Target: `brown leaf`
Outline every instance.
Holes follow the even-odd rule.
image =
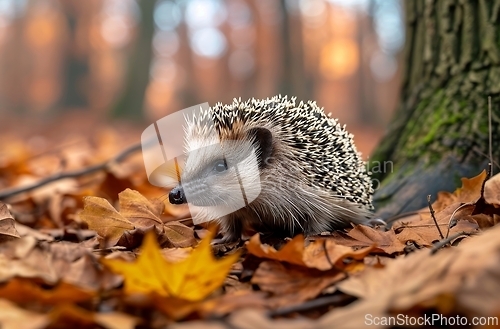
[[[20,236],[16,229],[15,225],[15,221],[8,209],[7,205],[1,202],[0,203],[0,239],[11,238],[19,238]]]
[[[437,200],[432,204],[434,211],[438,212],[444,209],[450,205],[454,203],[474,203],[479,200],[481,196],[481,192],[482,186],[486,178],[486,171],[483,170],[480,174],[472,178],[462,178],[462,187],[456,189],[454,193],[444,192],[439,192]]]
[[[324,270],[328,270],[335,266],[339,268],[344,268],[342,260],[346,258],[353,258],[359,260],[363,258],[371,252],[374,248],[372,243],[363,247],[369,246],[369,248],[365,248],[361,250],[354,251],[351,247],[336,243],[334,239],[330,238],[317,238],[306,246],[304,246],[305,242],[303,236],[299,235],[295,237],[287,243],[278,251],[273,247],[266,244],[261,244],[259,234],[255,234],[246,245],[249,253],[257,257],[287,262],[291,264]]]
[[[119,276],[115,275],[101,267],[95,257],[91,254],[86,254],[75,262],[72,263],[68,266],[67,271],[61,274],[63,280],[76,286],[91,290],[110,289],[115,288],[121,284],[124,280]]]
[[[215,316],[220,317],[227,315],[238,309],[245,308],[265,308],[268,304],[265,298],[268,294],[262,291],[242,290],[231,292],[216,298],[206,301],[199,306],[199,311],[206,317],[211,317]]]
[[[141,321],[139,319],[131,316],[127,314],[118,312],[111,312],[107,313],[95,313],[94,318],[95,322],[100,325],[107,329],[132,329],[137,328],[137,324]]]
[[[97,323],[98,323],[94,313],[88,311],[82,308],[72,304],[62,304],[54,308],[50,313],[50,318],[52,327],[59,328],[95,328]],[[132,329],[133,327],[127,327]]]
[[[35,303],[40,303],[46,305],[54,305],[68,303],[77,303],[91,300],[95,295],[95,293],[85,290],[64,282],[60,283],[51,289],[43,288],[28,279],[14,278],[4,285],[0,287],[0,298],[5,298],[11,300],[19,305]]]
[[[394,223],[393,228],[397,233],[397,237],[404,245],[408,242],[415,242],[421,246],[426,246],[430,247],[435,242],[441,239],[437,228],[428,209],[422,209],[419,213],[419,220],[415,219],[408,224],[403,220]],[[470,215],[475,207],[471,205],[461,206],[461,203],[454,202],[440,211],[435,213],[435,217],[443,236],[446,236],[451,217],[454,213],[453,220],[456,224],[450,229],[449,236],[461,232],[475,232],[478,228],[477,224]]]
[[[491,227],[498,224],[500,221],[500,216],[496,214],[491,215],[483,214],[477,214],[470,216],[472,220],[473,220],[478,224],[479,228],[483,230]]]
[[[194,237],[194,232],[192,228],[188,227],[181,223],[177,222],[168,222],[163,225],[164,231],[163,236],[160,236],[160,242],[162,246],[166,246],[170,248],[183,248],[195,246],[197,243]]]
[[[50,322],[48,316],[43,314],[33,312],[22,309],[13,303],[9,301],[4,299],[0,299],[0,322],[3,329],[16,329],[20,328],[27,329],[39,329],[46,328]]]
[[[500,173],[495,175],[488,180],[486,181],[484,191],[484,196],[486,203],[490,204],[496,207],[496,208],[500,207]]]
[[[6,242],[0,244],[0,251],[5,251],[0,254],[0,282],[4,282],[15,276],[26,278],[40,278],[45,282],[49,284],[55,284],[59,277],[54,267],[53,258],[50,251],[37,245],[37,241],[31,237],[24,237],[22,238]]]
[[[80,218],[85,222],[86,222],[90,229],[94,230],[102,237],[106,239],[106,246],[114,246],[126,230],[130,230],[134,229],[134,225],[117,211],[114,207],[110,205],[108,201],[102,198],[89,196],[84,198],[84,209],[80,214]]]
[[[337,270],[323,271],[301,267],[275,261],[263,261],[251,279],[251,283],[258,285],[261,290],[270,292],[279,297],[274,300],[274,306],[280,306],[297,304],[316,297],[328,286],[345,278],[345,274]]]
[[[367,256],[368,254],[376,249],[375,245],[354,251],[351,247],[338,244],[332,238],[319,238],[314,241],[305,248],[303,256],[304,263],[310,268],[315,268],[321,270],[329,270],[334,266],[338,269],[346,269],[345,264],[343,264],[343,259],[350,258],[357,260],[361,260]]]
[[[164,224],[159,217],[162,212],[164,207],[162,203],[158,201],[150,201],[143,196],[139,192],[129,189],[127,189],[119,194],[120,214],[127,219],[137,227],[148,227],[155,225],[161,226]]]
[[[38,230],[33,229],[25,225],[19,224],[21,223],[16,223],[15,225],[17,230],[22,237],[26,236],[30,236],[35,238],[36,240],[43,241],[48,241],[50,242],[55,240],[52,236],[43,233]]]
[[[491,315],[500,309],[500,302],[498,298],[500,269],[500,240],[498,236],[500,232],[500,227],[496,226],[480,235],[467,239],[457,247],[440,250],[437,254],[433,254],[428,250],[417,251],[407,257],[397,259],[391,262],[383,269],[368,269],[356,277],[352,277],[338,284],[339,289],[351,295],[364,298],[366,303],[373,306],[382,307],[382,311],[396,310],[403,311],[425,302],[426,307],[433,309],[439,309],[439,304],[429,304],[432,302],[437,303],[441,300],[439,296],[450,294],[454,296],[459,308],[466,310],[473,315]],[[359,303],[359,312],[364,311]]]
[[[249,253],[258,257],[275,260],[288,262],[289,263],[303,266],[307,266],[306,265],[303,259],[304,247],[304,239],[303,235],[298,235],[291,240],[287,242],[285,246],[278,251],[273,247],[266,244],[262,244],[260,241],[260,234],[255,234],[249,241],[246,245],[247,249]]]
[[[401,253],[404,249],[405,245],[399,241],[393,229],[385,232],[363,225],[358,225],[347,233],[339,231],[333,233],[333,238],[335,242],[341,245],[357,248],[364,247],[375,247],[375,251],[378,249],[388,254]]]
[[[219,320],[213,321],[204,320],[179,323],[169,325],[169,328],[174,329],[227,329],[231,328],[246,329],[252,329],[256,328],[263,329],[307,329],[312,328],[316,329],[337,328],[335,327],[318,327],[314,321],[300,317],[289,319],[278,319],[278,320],[270,318],[264,311],[252,309],[243,309],[233,313],[226,319],[223,322]],[[355,327],[339,327],[340,328],[361,328],[361,326]]]

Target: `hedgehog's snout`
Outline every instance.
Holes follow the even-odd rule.
[[[170,191],[169,196],[169,202],[172,204],[182,204],[187,202],[186,199],[183,187],[180,185],[178,185]]]

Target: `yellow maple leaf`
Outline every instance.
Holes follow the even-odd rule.
[[[187,258],[178,262],[170,262],[164,259],[162,255],[154,233],[150,231],[145,237],[142,245],[140,254],[135,262],[128,262],[117,259],[102,259],[102,262],[114,272],[124,276],[125,283],[125,293],[129,294],[138,293],[156,293],[162,296],[168,296],[193,301],[202,300],[222,285],[232,265],[239,257],[239,253],[232,254],[220,260],[216,260],[212,253],[210,242],[214,234],[213,232],[203,239],[198,246]]]

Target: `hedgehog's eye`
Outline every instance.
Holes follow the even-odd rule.
[[[214,169],[216,172],[220,173],[228,169],[227,167],[227,163],[225,159],[220,159],[222,160],[218,160],[215,162]]]

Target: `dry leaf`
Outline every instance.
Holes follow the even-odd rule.
[[[91,300],[96,295],[94,293],[63,282],[60,283],[51,289],[43,288],[28,279],[14,278],[4,285],[0,287],[0,298],[8,299],[20,305],[28,303],[37,303],[49,305],[53,305],[69,303],[77,303]]]
[[[456,189],[454,193],[444,192],[439,192],[437,200],[432,204],[434,211],[438,212],[444,209],[450,205],[454,203],[474,203],[478,201],[481,196],[481,190],[486,178],[486,171],[483,170],[480,174],[472,178],[461,178],[462,183],[462,187]]]
[[[19,238],[20,236],[16,229],[15,225],[15,221],[8,209],[7,205],[1,202],[0,203],[0,238]]]
[[[107,313],[94,313],[94,321],[98,324],[102,326],[107,329],[135,329],[140,320],[124,313],[116,312],[111,312]]]
[[[184,248],[194,246],[196,243],[196,239],[194,238],[194,234],[193,229],[181,223],[177,222],[168,222],[163,225],[164,233],[162,237],[162,245],[175,248]]]
[[[87,223],[90,229],[95,230],[106,244],[101,247],[109,247],[117,245],[124,246],[131,249],[137,247],[142,240],[145,233],[151,230],[155,230],[159,237],[162,246],[175,247],[188,247],[197,244],[194,235],[193,230],[182,224],[177,222],[168,222],[165,225],[159,217],[164,207],[162,202],[158,201],[150,201],[136,191],[127,189],[119,194],[120,212],[111,206],[107,200],[95,197],[88,197],[84,199],[84,209],[80,214],[80,218]]]
[[[265,308],[268,304],[265,297],[269,294],[261,291],[244,290],[240,290],[229,293],[227,293],[219,297],[205,301],[200,306],[198,311],[202,312],[204,316],[215,316],[220,317],[229,314],[238,309],[243,308]]]
[[[149,227],[154,225],[161,226],[164,224],[159,217],[162,212],[164,207],[162,203],[158,201],[152,202],[147,199],[138,192],[130,189],[127,189],[119,194],[120,214],[127,219],[137,227]]]
[[[2,329],[17,329],[21,328],[26,329],[40,329],[45,328],[50,322],[48,316],[43,314],[33,312],[22,309],[17,306],[13,303],[4,299],[0,299],[0,322]]]
[[[488,180],[486,181],[484,191],[484,196],[486,203],[490,204],[496,207],[496,208],[500,207],[500,173],[495,175]]]
[[[0,246],[0,251],[6,250],[7,252],[0,253],[0,282],[3,282],[15,276],[26,278],[39,278],[49,284],[55,284],[59,278],[58,274],[55,270],[53,262],[53,257],[49,250],[40,247],[34,238],[28,236],[16,240],[4,242]]]
[[[436,302],[440,301],[439,296],[450,294],[454,296],[457,303],[465,310],[475,315],[490,315],[500,309],[500,300],[497,293],[500,289],[500,282],[498,278],[500,274],[500,241],[497,237],[500,233],[500,227],[496,226],[478,236],[470,238],[457,247],[440,250],[437,254],[433,254],[428,250],[420,250],[404,258],[399,258],[389,264],[383,269],[368,269],[359,276],[350,278],[338,284],[338,288],[347,293],[364,299],[364,302],[354,306],[350,309],[359,307],[359,316],[366,310],[365,303],[369,304],[375,309],[381,306],[383,311],[396,310],[404,311],[426,301],[427,308],[439,309],[439,304],[429,305],[430,301]],[[344,313],[339,310],[338,314]]]
[[[336,243],[330,238],[318,238],[306,246],[304,246],[305,242],[303,235],[298,235],[288,242],[278,251],[274,247],[261,243],[259,234],[255,234],[246,245],[249,253],[257,257],[281,261],[288,263],[321,270],[330,270],[333,266],[342,267],[341,261],[346,258],[353,258],[359,260],[363,258],[374,249],[372,243],[370,247],[355,251],[351,248]]]
[[[102,198],[89,196],[84,198],[84,209],[80,214],[80,218],[89,225],[89,229],[95,230],[101,237],[105,238],[107,242],[107,246],[114,246],[118,241],[125,231],[134,229],[134,225],[129,220],[125,218],[106,200]]]
[[[278,251],[273,247],[266,244],[262,244],[260,241],[260,234],[255,234],[246,245],[248,252],[253,255],[258,257],[263,258],[271,259],[281,261],[285,261],[289,263],[303,266],[307,266],[306,265],[303,259],[304,247],[304,239],[303,235],[298,235],[288,242]]]
[[[276,297],[273,302],[273,307],[297,304],[316,297],[328,286],[345,278],[346,274],[337,270],[323,271],[282,263],[275,261],[264,261],[259,266],[250,282],[258,285],[261,290],[273,293]]]
[[[333,240],[338,244],[355,248],[368,247],[372,247],[376,250],[382,251],[388,254],[401,253],[404,249],[405,245],[399,241],[393,229],[386,231],[380,231],[364,225],[357,225],[347,233],[339,231],[333,233]]]
[[[154,293],[164,296],[169,296],[194,301],[201,300],[217,289],[223,282],[232,265],[239,257],[238,253],[228,256],[221,260],[216,260],[212,254],[210,243],[212,236],[205,237],[187,259],[174,263],[167,262],[162,256],[154,234],[148,233],[145,238],[140,254],[136,262],[130,263],[113,259],[102,259],[102,262],[114,272],[124,275],[126,293]]]

